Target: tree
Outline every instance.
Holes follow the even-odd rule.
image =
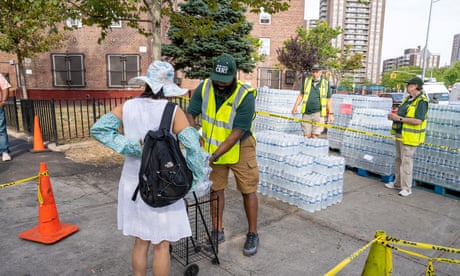
[[[101,31],[100,43],[107,35],[113,22],[121,20],[127,22],[129,26],[135,28],[143,35],[152,36],[153,50],[152,57],[159,60],[161,56],[161,40],[159,35],[161,22],[161,18],[174,13],[176,9],[175,5],[176,1],[168,0],[42,0],[0,0],[0,50],[17,55],[19,68],[18,73],[23,85],[23,95],[27,99],[27,93],[23,75],[23,59],[27,57],[32,58],[38,53],[46,52],[52,49],[59,48],[61,44],[66,38],[66,31],[71,30],[62,23],[68,18],[81,20],[83,25],[98,26]],[[231,0],[231,6],[237,8],[241,6],[250,7],[251,12],[259,12],[259,7],[264,7],[267,12],[274,13],[288,9],[290,0]],[[201,29],[203,34],[213,25],[211,21],[200,27],[202,19],[189,17],[184,21],[189,23],[189,27],[194,31]],[[209,8],[214,10],[220,0],[205,0]],[[150,27],[144,28],[142,23],[149,23]]]
[[[197,33],[206,35],[213,26],[213,22],[212,18],[205,18],[180,15],[176,8],[177,0],[107,0],[103,1],[99,0],[63,0],[62,2],[69,8],[73,18],[82,17],[84,25],[98,25],[101,29],[101,40],[105,38],[113,21],[122,20],[128,22],[129,26],[137,29],[142,34],[148,36],[152,36],[152,59],[161,59],[161,39],[160,35],[161,25],[161,19],[165,17],[174,17],[174,19],[180,21],[180,24],[187,27],[183,35]],[[249,8],[250,12],[255,13],[259,13],[261,7],[264,7],[265,11],[272,14],[289,9],[289,0],[230,0],[229,4],[232,9]],[[220,0],[202,0],[211,11],[215,11],[218,6],[221,2]],[[142,22],[150,24],[148,28],[142,27]],[[47,0],[49,1],[60,2],[55,0]],[[190,1],[184,0],[185,4]]]
[[[385,72],[381,80],[381,84],[387,88],[393,91],[400,91],[404,90],[405,85],[405,81],[413,77],[418,75],[420,76],[422,71],[421,67],[415,66],[404,66],[397,68],[397,70]]]
[[[168,33],[171,43],[162,47],[162,54],[175,64],[175,69],[182,69],[186,77],[194,79],[202,79],[208,76],[212,69],[212,59],[217,56],[223,53],[231,54],[235,59],[239,69],[246,73],[251,72],[255,68],[254,51],[254,44],[256,41],[249,36],[253,24],[247,21],[245,15],[246,9],[242,7],[232,7],[232,1],[228,0],[221,0],[214,9],[209,8],[205,1],[201,0],[191,0],[184,3],[179,4],[180,11],[171,17]],[[191,31],[188,24],[183,24],[185,18],[196,18],[203,21],[205,33],[201,30]],[[209,22],[213,23],[208,27]]]
[[[306,72],[310,72],[312,67],[316,62],[327,66],[332,64],[340,50],[332,46],[331,40],[335,38],[341,33],[341,27],[330,28],[325,21],[320,21],[316,27],[308,29],[304,29],[303,27],[298,27],[296,31],[297,35],[295,38],[292,38],[285,41],[283,47],[276,50],[280,63],[288,69],[296,72],[296,80],[303,76]]]
[[[357,53],[351,54],[350,51],[351,46],[347,45],[340,53],[338,53],[336,57],[330,60],[329,65],[330,71],[331,69],[332,82],[338,87],[341,83],[342,78],[346,72],[353,74],[353,71],[362,67],[362,63],[363,55],[362,53]]]
[[[455,84],[456,82],[460,82],[460,61],[458,61],[449,68],[442,68],[442,75],[444,82],[447,86]]]
[[[61,9],[60,4],[52,1],[45,1],[39,0],[35,1],[19,0],[13,1],[0,1],[0,50],[16,55],[18,62],[19,72],[19,79],[25,84],[24,75],[20,73],[23,71],[23,59],[26,57],[32,57],[37,53],[46,51],[59,46],[61,41],[65,38],[65,34],[56,23],[62,22]],[[23,85],[23,93],[27,99],[27,92]]]
[[[290,70],[295,71],[295,75],[294,86],[296,85],[297,81],[302,79],[306,68],[311,68],[314,64],[318,62],[317,50],[312,41],[305,41],[305,43],[301,43],[301,39],[299,33],[295,38],[289,39],[283,43],[283,47],[276,50],[278,57],[278,61],[284,66]]]

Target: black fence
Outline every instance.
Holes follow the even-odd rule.
[[[5,107],[6,121],[7,126],[19,132],[23,132],[29,135],[33,135],[35,117],[37,117],[39,122],[40,128],[44,141],[53,142],[57,144],[65,144],[80,139],[90,137],[90,128],[101,116],[110,111],[116,106],[126,101],[130,97],[120,98],[95,98],[73,99],[42,99],[38,100],[34,99],[26,99],[17,100],[16,97],[10,97]],[[172,101],[178,103],[184,110],[188,105],[188,99],[182,97],[172,99]]]

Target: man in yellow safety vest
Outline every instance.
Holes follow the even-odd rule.
[[[303,83],[301,90],[292,109],[292,114],[297,114],[299,104],[302,102],[301,112],[303,121],[301,125],[305,138],[317,138],[323,132],[324,128],[323,124],[326,122],[326,116],[331,124],[334,119],[334,114],[332,110],[331,91],[328,81],[322,77],[322,69],[319,64],[315,64],[312,68],[312,76],[306,78]]]
[[[229,169],[233,172],[238,190],[241,192],[248,224],[248,231],[243,250],[244,255],[249,256],[256,254],[259,243],[259,237],[257,231],[257,222],[258,204],[257,191],[259,179],[258,166],[256,156],[256,145],[252,130],[252,122],[255,116],[255,104],[256,90],[248,85],[244,84],[236,78],[237,69],[235,60],[231,55],[223,54],[215,59],[212,72],[209,78],[205,79],[195,90],[187,110],[187,116],[191,124],[195,126],[195,118],[201,114],[202,118],[202,140],[204,149],[211,155],[209,160],[212,170],[209,177],[212,182],[211,199],[218,197],[218,208],[212,207],[212,213],[213,227],[212,234],[215,240],[221,243],[224,239],[224,233],[222,223],[222,218],[224,206],[224,190],[228,184]],[[217,202],[213,199],[212,203]]]

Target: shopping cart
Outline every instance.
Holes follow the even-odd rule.
[[[193,191],[193,199],[186,199],[186,206],[192,231],[192,236],[180,240],[171,244],[171,256],[180,263],[185,266],[185,270],[184,275],[189,276],[193,276],[198,275],[199,267],[195,262],[196,262],[204,258],[209,258],[213,264],[220,264],[218,257],[218,246],[217,237],[211,237],[211,228],[207,225],[212,225],[211,216],[211,208],[216,208],[216,213],[217,215],[218,201],[218,197],[212,198],[208,195],[198,198]]]

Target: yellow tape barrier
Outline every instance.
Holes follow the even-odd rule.
[[[317,126],[321,126],[327,128],[336,129],[338,130],[351,132],[355,133],[369,136],[382,138],[396,140],[401,140],[401,138],[397,138],[391,135],[386,135],[375,133],[354,129],[338,126],[322,123],[315,122],[291,117],[278,114],[271,113],[263,111],[256,111],[256,114],[269,117],[273,117],[287,120],[302,123],[306,123]],[[428,143],[424,143],[424,145],[431,147],[437,148],[450,151],[455,151],[460,152],[460,148],[455,148],[447,146],[441,145],[437,145]]]
[[[302,123],[306,123],[327,128],[336,129],[338,130],[351,132],[365,135],[374,137],[378,137],[383,138],[395,140],[401,140],[401,138],[397,138],[391,135],[386,135],[375,133],[354,129],[338,126],[310,121],[294,118],[287,116],[282,115],[263,111],[256,111],[256,114],[269,117],[273,117],[287,120]],[[424,143],[424,145],[435,148],[451,151],[455,151],[460,152],[460,148],[455,148],[447,146],[441,145],[437,145],[428,143]],[[190,101],[190,97],[181,96],[176,97],[182,99],[186,101]]]
[[[43,202],[43,198],[40,191],[40,177],[43,176],[49,176],[48,171],[44,171],[46,172],[39,173],[38,175],[15,181],[3,184],[0,184],[0,189],[19,184],[31,181],[35,179],[38,179],[37,184],[38,188],[37,191],[37,195],[39,203],[42,204]]]
[[[371,241],[367,244],[352,254],[341,262],[335,267],[326,273],[325,276],[330,276],[334,275],[340,271],[347,265],[361,254],[370,246],[379,239],[375,238],[375,239]]]
[[[427,250],[433,250],[440,251],[446,253],[455,253],[460,254],[460,249],[448,247],[429,244],[397,239],[393,237],[386,235],[384,231],[379,230],[376,233],[374,240],[373,240],[352,254],[326,273],[323,275],[327,276],[331,276],[335,275],[340,271],[353,260],[361,254],[371,245],[375,243],[380,244],[388,248],[417,257],[428,260],[426,271],[426,276],[435,275],[434,270],[433,261],[448,263],[453,264],[460,264],[460,260],[446,258],[436,257],[429,257],[420,253],[396,247],[395,245],[403,246]],[[385,260],[381,260],[379,261],[385,262]],[[392,270],[392,266],[390,269]]]

